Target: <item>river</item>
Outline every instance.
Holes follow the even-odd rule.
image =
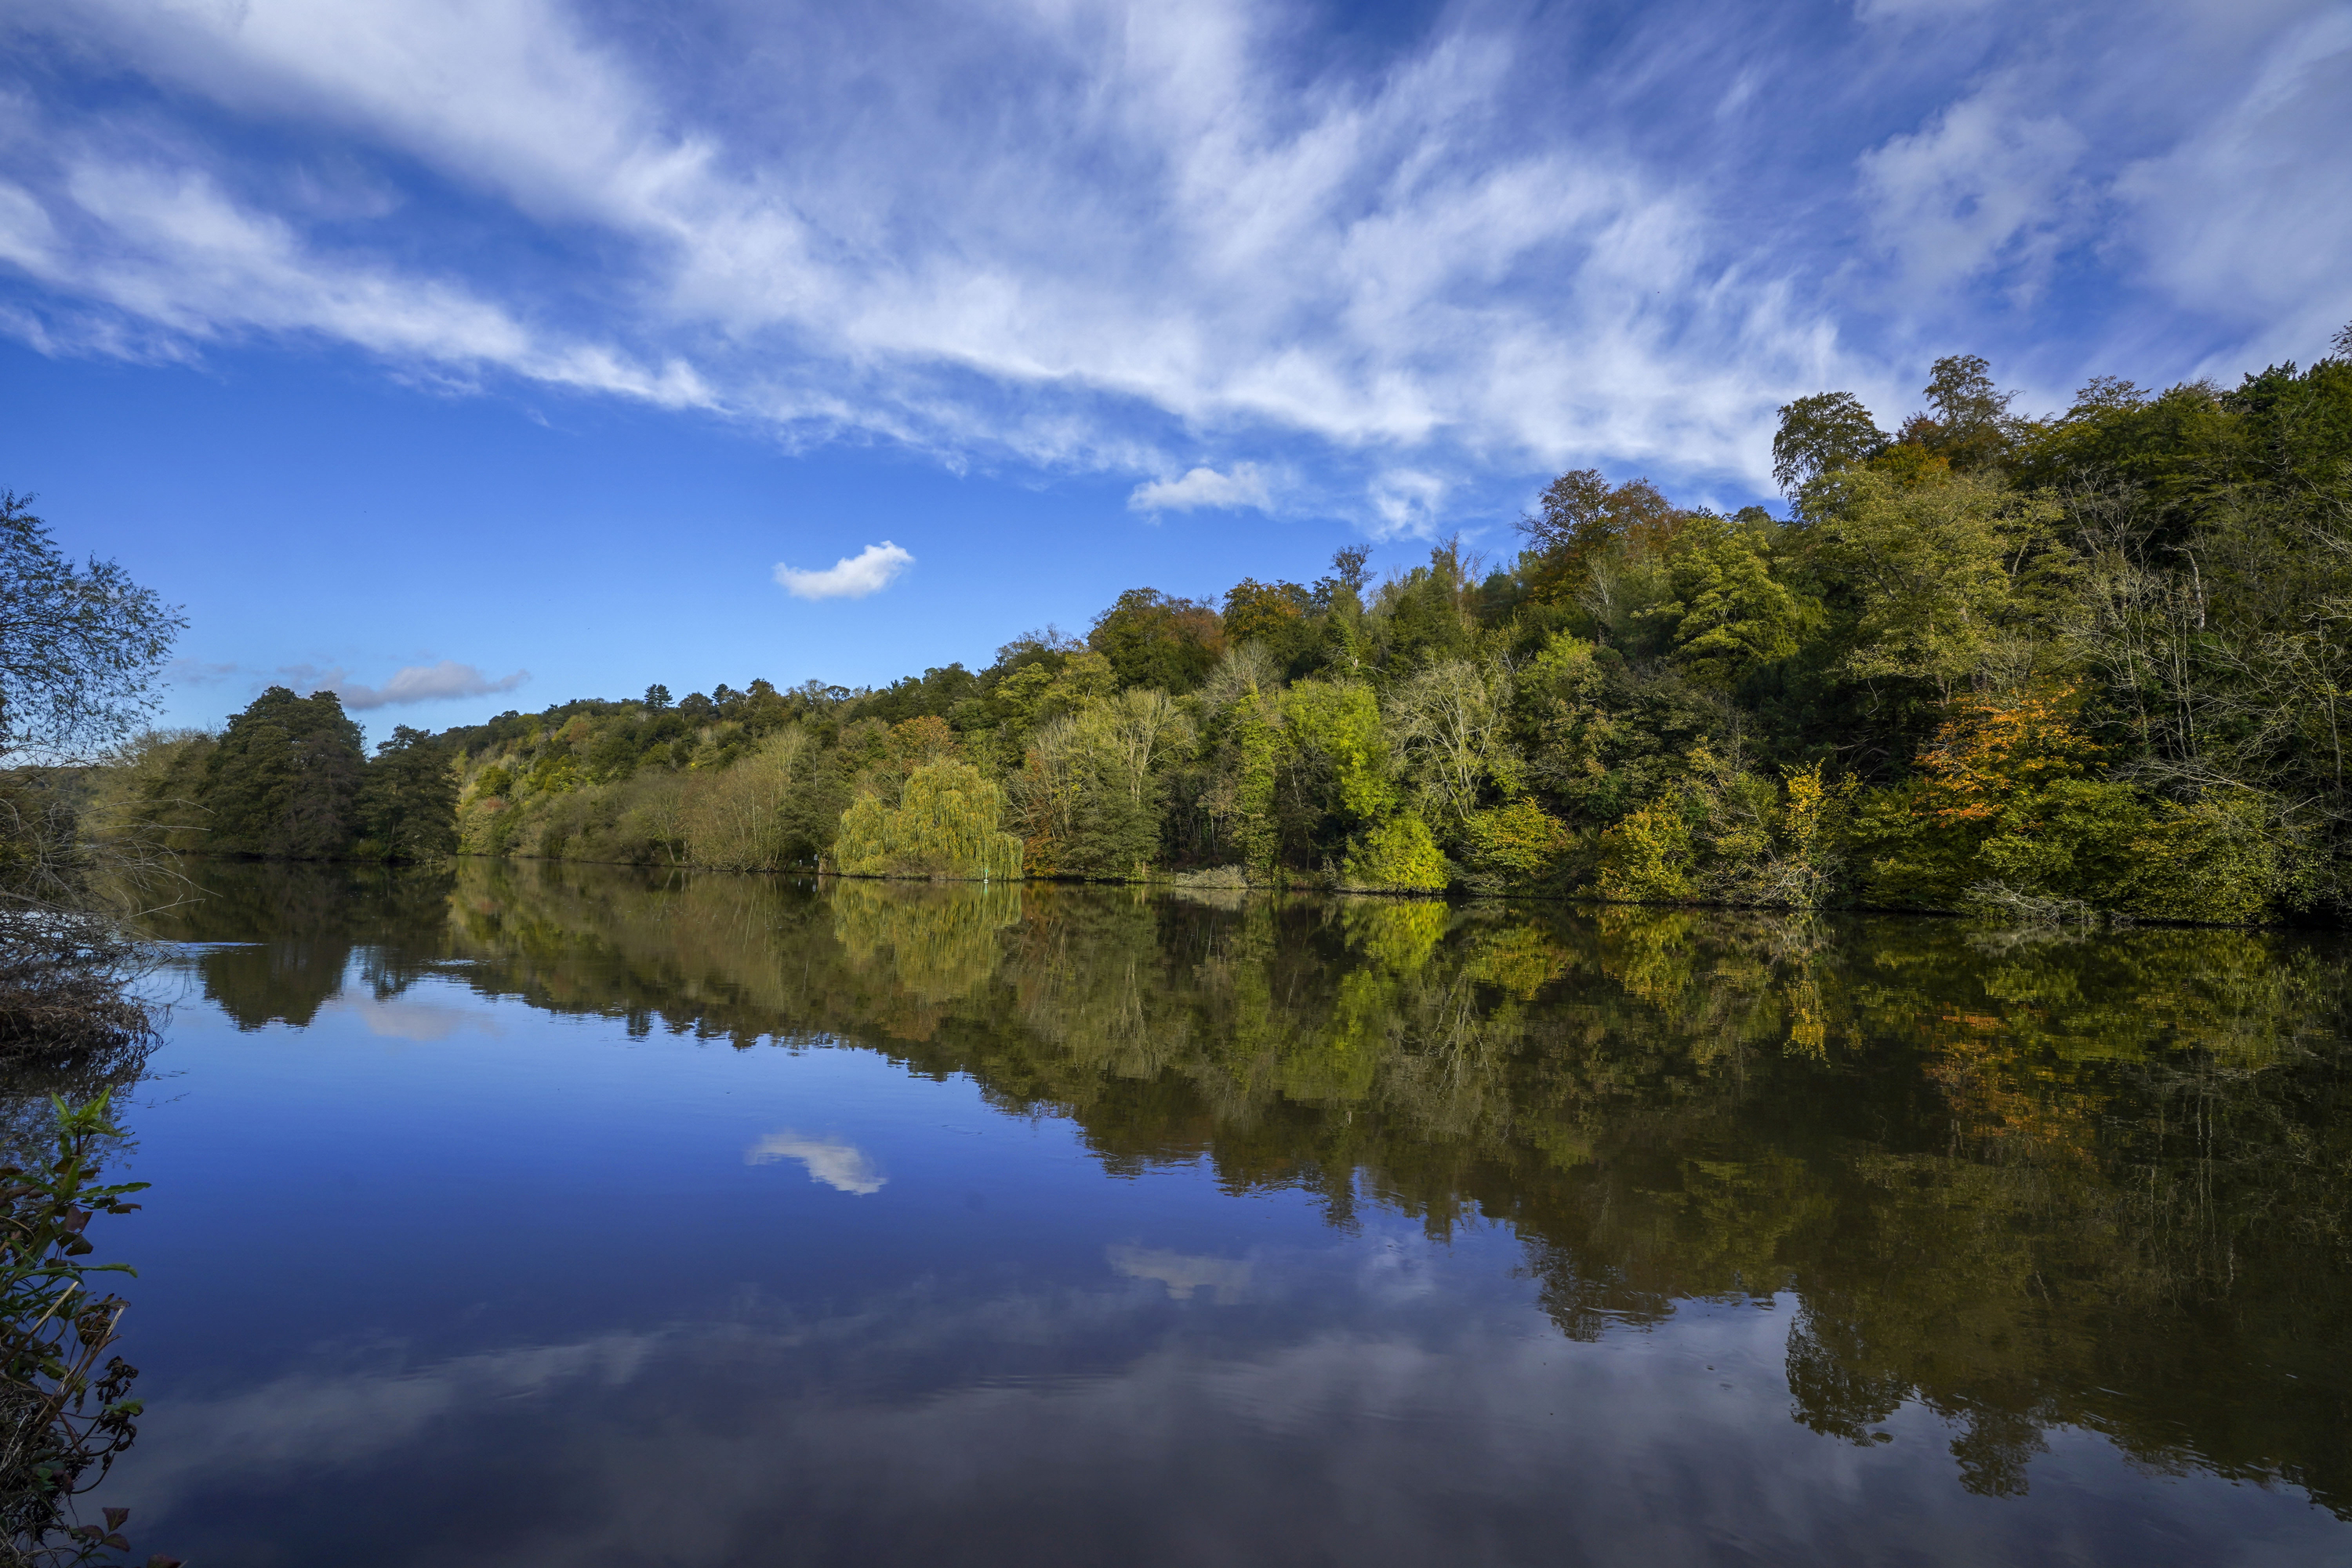
[[[211,1568],[812,1563],[2308,1564],[2352,1559],[2352,1091],[2347,942],[2334,935],[2202,931],[1999,931],[1952,921],[812,880],[473,859],[436,873],[210,864],[197,899],[159,917],[170,1027],[124,1104],[146,1208],[97,1226],[100,1255],[135,1265],[122,1352],[142,1367],[143,1431],[100,1499],[132,1508],[135,1542]]]

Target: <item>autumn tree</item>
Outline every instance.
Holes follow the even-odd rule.
[[[1302,585],[1284,580],[1265,584],[1246,577],[1227,592],[1223,619],[1224,635],[1231,643],[1261,642],[1272,648],[1282,648],[1313,607],[1312,595]]]
[[[1643,551],[1660,547],[1674,534],[1684,514],[1644,478],[1612,486],[1596,468],[1585,468],[1563,474],[1546,487],[1535,513],[1522,518],[1517,525],[1539,560],[1540,597],[1572,598],[1588,576],[1593,558],[1611,544],[1630,544]]]
[[[1204,602],[1171,596],[1152,588],[1136,588],[1121,594],[1114,605],[1097,617],[1087,640],[1088,647],[1108,658],[1120,686],[1154,688],[1171,693],[1182,693],[1198,686],[1224,647],[1224,632],[1215,607]]]

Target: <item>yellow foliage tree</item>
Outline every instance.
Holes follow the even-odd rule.
[[[1933,784],[1923,797],[1923,807],[1942,826],[1993,820],[2020,794],[2060,780],[2082,776],[2100,750],[2080,728],[2078,693],[2071,685],[1990,695],[1967,694],[1955,700],[1951,712],[1918,759]]]
[[[1424,820],[1414,812],[1401,812],[1363,837],[1348,857],[1344,868],[1345,885],[1354,889],[1392,891],[1435,891],[1444,889],[1450,879],[1450,868]]]
[[[970,763],[948,759],[919,766],[908,775],[897,807],[887,807],[876,795],[862,796],[844,813],[834,851],[835,869],[849,875],[924,877],[935,879],[1013,880],[1022,875],[1022,841],[1000,827],[1003,802],[998,786]]]
[[[1551,874],[1574,840],[1562,824],[1530,799],[1521,798],[1498,806],[1472,813],[1464,826],[1472,868],[1481,876],[1509,883],[1538,883]]]

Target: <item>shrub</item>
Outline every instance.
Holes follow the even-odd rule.
[[[1681,901],[1694,897],[1696,860],[1690,826],[1677,800],[1670,798],[1649,803],[1602,833],[1601,843],[1601,868],[1596,888],[1603,899],[1621,901]]]
[[[1400,813],[1364,836],[1346,858],[1343,885],[1357,890],[1400,891],[1442,891],[1451,880],[1451,868],[1423,818],[1413,812]]]
[[[119,1296],[92,1294],[89,1275],[131,1271],[126,1265],[81,1262],[94,1249],[82,1232],[93,1215],[120,1215],[139,1207],[123,1200],[148,1184],[100,1184],[99,1151],[123,1135],[109,1120],[107,1094],[76,1108],[56,1100],[52,1157],[21,1167],[0,1168],[0,1490],[9,1561],[86,1563],[130,1545],[118,1532],[128,1510],[107,1508],[104,1526],[72,1524],[74,1497],[107,1473],[116,1457],[133,1443],[141,1405],[127,1396],[138,1372],[115,1355],[100,1367],[98,1360],[113,1343],[125,1303]],[[156,1556],[149,1568],[179,1568],[174,1559]]]
[[[1507,883],[1535,883],[1549,878],[1574,842],[1563,825],[1531,800],[1520,799],[1501,806],[1472,813],[1464,826],[1470,869],[1481,878]]]
[[[2261,919],[2283,887],[2282,858],[2276,836],[2272,832],[2273,802],[2255,791],[2239,791],[2187,805],[2168,805],[2132,843],[2133,874],[2121,903],[2130,911],[2149,919],[2247,923]]]

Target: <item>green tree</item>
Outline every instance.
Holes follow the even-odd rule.
[[[26,498],[0,490],[0,1050],[12,1054],[83,1051],[139,1052],[149,1037],[147,1009],[125,996],[121,982],[139,943],[123,918],[137,902],[140,874],[149,868],[162,831],[131,812],[108,823],[92,821],[87,766],[123,742],[152,706],[148,692],[184,620],[113,563],[93,558],[78,566],[58,549]]]
[[[1822,475],[1861,466],[1885,447],[1888,439],[1859,400],[1850,393],[1832,392],[1799,398],[1779,408],[1780,424],[1772,445],[1773,473],[1784,494],[1793,497],[1801,493],[1805,485]]]
[[[1979,478],[1957,478],[1907,489],[1874,471],[1849,471],[1817,483],[1808,493],[1808,542],[1818,571],[1841,585],[1854,605],[1843,669],[1864,684],[1922,682],[1945,702],[2006,656],[2014,663],[2032,636],[2031,591],[2057,515],[2055,506]]]
[[[324,689],[301,699],[286,687],[272,687],[231,721],[208,759],[198,803],[206,812],[210,852],[266,858],[333,859],[351,853],[360,824],[359,799],[366,768],[360,727],[346,716],[335,693]]]
[[[1507,795],[1516,793],[1521,780],[1521,761],[1508,737],[1509,679],[1501,669],[1450,659],[1426,668],[1393,688],[1384,706],[1385,716],[1410,782],[1442,831],[1459,832],[1490,787]]]
[[[30,511],[31,498],[0,490],[0,763],[83,761],[125,738],[151,709],[150,689],[185,620],[152,591],[134,584],[118,563],[92,558],[79,567],[56,548],[44,521]]]
[[[456,852],[457,784],[449,749],[424,731],[400,724],[391,739],[379,743],[376,757],[366,765],[357,802],[357,818],[362,840],[384,859],[409,861],[430,859]]]
[[[888,806],[874,795],[861,795],[844,815],[833,851],[836,869],[849,874],[957,879],[1014,880],[1022,875],[1021,840],[1001,828],[1002,790],[970,763],[945,759],[916,767],[907,779],[897,805]]]
[[[1161,859],[1162,814],[1167,771],[1188,753],[1195,737],[1191,719],[1164,691],[1131,689],[1110,698],[1097,698],[1040,730],[1009,787],[1013,819],[1024,843],[1024,863],[1040,874],[1127,879],[1140,875]]]
[[[1335,818],[1343,833],[1384,818],[1398,805],[1401,796],[1376,693],[1365,683],[1306,680],[1286,689],[1279,698],[1290,770],[1312,811]]]
[[[1215,608],[1207,603],[1170,596],[1155,589],[1137,588],[1121,594],[1112,607],[1097,616],[1087,640],[1088,647],[1108,658],[1120,686],[1155,688],[1175,695],[1197,688],[1215,663],[1224,646],[1224,632]]]
[[[1673,626],[1672,658],[1698,681],[1728,687],[1757,668],[1789,658],[1823,620],[1821,606],[1781,582],[1774,572],[1774,545],[1769,524],[1743,526],[1712,516],[1695,516],[1683,529],[1669,554],[1668,579],[1675,599],[1643,612]]]

